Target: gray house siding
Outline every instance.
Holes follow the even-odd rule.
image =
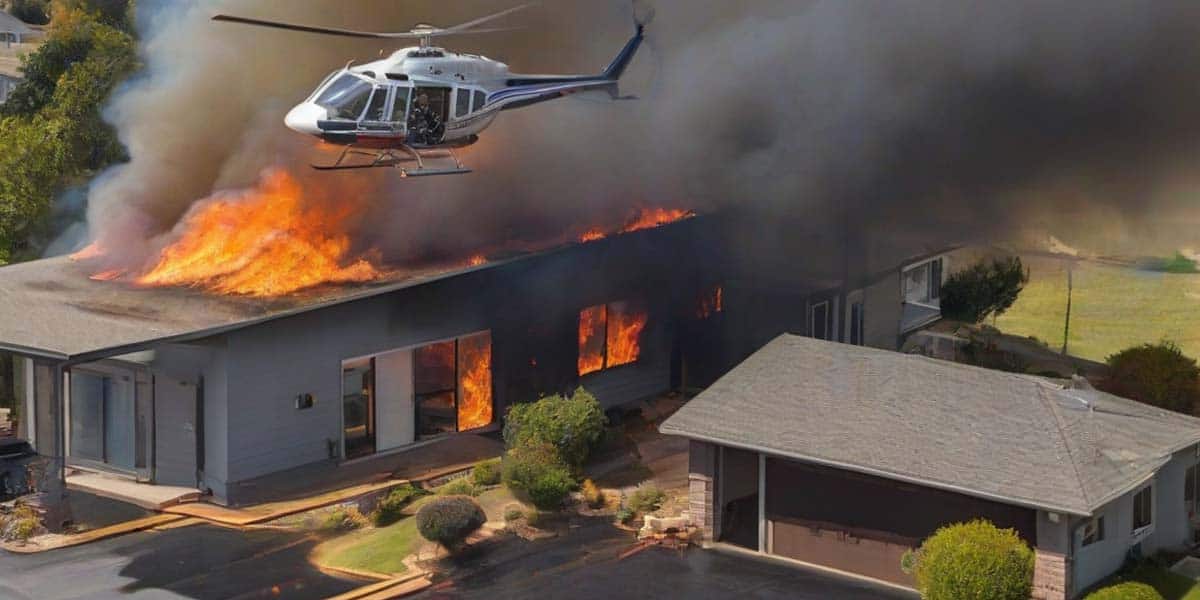
[[[1136,490],[1116,499],[1097,511],[1097,516],[1103,516],[1105,521],[1105,539],[1085,547],[1081,545],[1080,528],[1085,519],[1073,519],[1074,569],[1073,568],[1075,591],[1083,591],[1103,580],[1122,566],[1132,547],[1133,496]],[[1197,463],[1196,450],[1192,447],[1177,453],[1153,478],[1154,531],[1141,541],[1142,555],[1149,556],[1163,550],[1178,550],[1189,545],[1191,531],[1184,505],[1185,469]]]
[[[862,290],[864,307],[864,337],[865,345],[878,348],[893,350],[897,348],[899,331],[898,326],[901,314],[901,304],[899,300],[900,280],[899,272],[896,271],[877,281]]]

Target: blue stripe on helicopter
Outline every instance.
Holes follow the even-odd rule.
[[[556,84],[512,87],[495,92],[488,96],[486,104],[490,104],[506,100],[573,89],[579,89],[615,83],[614,81],[605,79],[594,79],[585,81],[575,82],[567,84]]]

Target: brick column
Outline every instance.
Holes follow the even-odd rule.
[[[1060,553],[1037,549],[1035,553],[1035,562],[1032,595],[1033,600],[1066,600],[1067,596],[1068,568],[1066,556]]]
[[[716,446],[701,442],[691,441],[689,451],[689,515],[691,523],[702,531],[705,540],[713,540],[716,521],[714,506],[716,466]]]

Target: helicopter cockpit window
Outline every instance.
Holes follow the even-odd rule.
[[[460,88],[456,94],[455,113],[455,117],[462,117],[466,115],[470,112],[470,104],[471,96],[469,90]]]
[[[332,82],[327,89],[319,95],[315,103],[327,109],[331,119],[344,119],[357,120],[362,114],[370,98],[373,86],[365,80],[349,74],[344,74]]]
[[[384,121],[386,117],[388,91],[388,87],[376,87],[369,104],[365,118],[368,121]]]
[[[402,87],[396,87],[391,114],[391,121],[396,122],[406,122],[409,96],[412,88]]]

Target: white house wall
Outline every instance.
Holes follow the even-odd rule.
[[[1074,590],[1083,591],[1121,568],[1132,544],[1133,491],[1118,498],[1104,507],[1097,514],[1105,517],[1105,540],[1081,548],[1078,530],[1072,535],[1075,549],[1073,570]],[[1186,468],[1197,463],[1195,447],[1177,453],[1157,474],[1154,481],[1154,531],[1142,541],[1142,554],[1149,557],[1162,550],[1178,550],[1188,545],[1190,530],[1184,505],[1184,484]]]

